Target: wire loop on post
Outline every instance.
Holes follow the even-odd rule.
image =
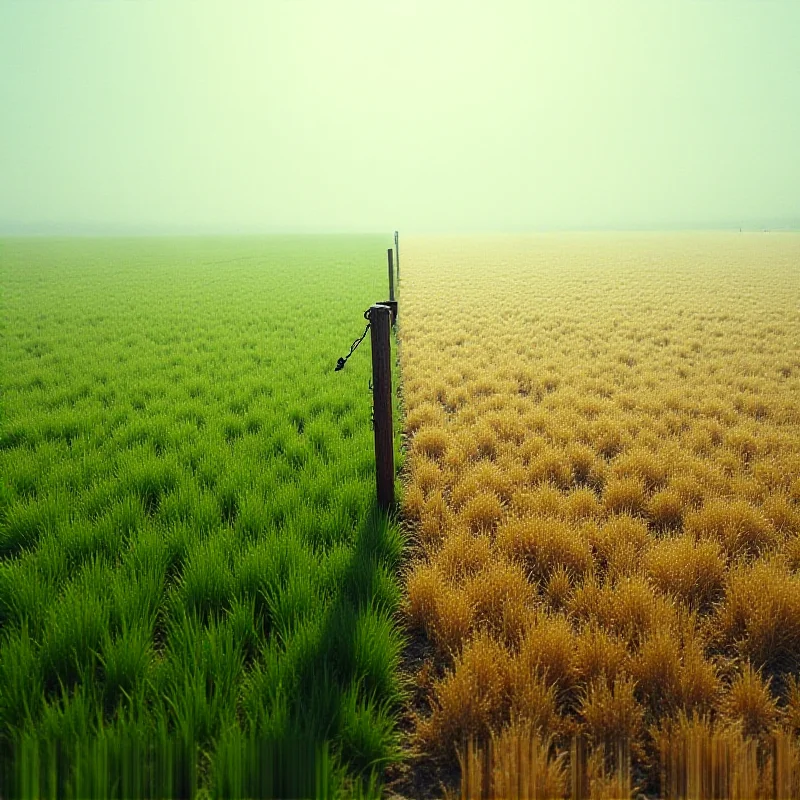
[[[343,369],[347,361],[361,342],[364,340],[370,328],[370,324],[369,321],[362,335],[354,341],[347,356],[343,357],[339,357],[334,371],[339,371]],[[369,320],[369,308],[364,313],[364,318]]]

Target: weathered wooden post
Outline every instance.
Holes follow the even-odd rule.
[[[394,233],[395,258],[396,264],[396,269],[398,288],[399,289],[400,266],[399,251],[399,234],[397,230]]]
[[[395,301],[394,288],[394,278],[393,255],[393,251],[390,247],[387,251],[388,265],[389,285],[390,301]]]
[[[395,477],[393,443],[392,401],[390,335],[392,310],[388,306],[377,304],[370,307],[369,316],[371,335],[373,379],[373,418],[378,506],[385,511],[389,511],[394,505],[394,481]]]

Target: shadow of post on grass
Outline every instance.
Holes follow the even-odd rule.
[[[296,681],[283,735],[275,741],[237,731],[219,742],[215,755],[213,794],[220,797],[288,797],[379,796],[380,775],[387,763],[400,757],[395,715],[402,698],[398,667],[403,642],[394,620],[400,598],[396,575],[404,544],[399,529],[374,501],[357,530],[350,559],[338,582],[337,591],[306,640],[310,644],[297,665]]]

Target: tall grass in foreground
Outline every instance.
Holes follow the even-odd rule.
[[[559,749],[550,737],[544,738],[536,731],[511,727],[491,739],[485,748],[470,742],[459,754],[462,776],[460,796],[463,800],[550,800],[557,798],[576,800],[618,800],[639,796],[632,772],[628,741],[609,742],[598,750],[589,750],[583,740],[575,738],[568,749]],[[784,732],[764,740],[746,736],[736,727],[715,728],[707,718],[682,716],[670,730],[660,731],[657,738],[659,754],[658,766],[660,775],[658,796],[667,800],[784,800],[800,797],[800,739]]]
[[[375,510],[368,352],[334,374],[336,359],[357,334],[362,311],[383,294],[382,242],[374,238],[277,238],[237,240],[10,240],[0,243],[0,275],[3,285],[0,456],[0,769],[4,796],[306,796],[377,790],[376,777],[398,752],[395,718],[401,695],[397,671],[401,641],[393,619],[400,599],[395,574],[402,544],[398,529]]]

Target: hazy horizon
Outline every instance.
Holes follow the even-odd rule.
[[[470,3],[277,1],[195,4],[41,0],[0,5],[0,102],[5,111],[0,133],[0,235],[146,235],[310,233],[471,233],[617,230],[800,229],[800,4],[783,0],[712,0]]]

